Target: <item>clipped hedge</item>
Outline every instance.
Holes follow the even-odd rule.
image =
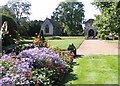
[[[0,27],[1,28],[4,22],[7,21],[8,25],[8,28],[7,29],[9,33],[6,35],[4,35],[2,42],[3,46],[6,46],[11,44],[15,42],[14,41],[13,39],[17,39],[18,37],[18,26],[14,19],[12,17],[2,14],[0,14],[0,20],[2,20]]]

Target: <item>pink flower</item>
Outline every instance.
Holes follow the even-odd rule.
[[[68,59],[69,63],[71,60],[72,62],[74,58],[72,57],[74,56],[69,56]]]
[[[33,75],[29,72],[25,72],[24,75],[26,78],[31,78],[32,76]]]

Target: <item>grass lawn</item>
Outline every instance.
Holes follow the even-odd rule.
[[[65,36],[63,37],[64,36],[60,37],[62,36],[56,37],[61,39],[51,39],[56,36],[48,36],[44,38],[47,40],[48,40],[48,44],[51,46],[56,47],[58,47],[62,49],[67,49],[70,43],[71,45],[73,43],[74,44],[77,49],[83,41],[84,39],[84,37],[82,36]],[[24,37],[22,41],[22,45],[28,46],[28,44],[32,43],[34,39],[34,37]],[[6,47],[4,47],[5,50],[9,50],[14,48],[16,45],[14,44]]]
[[[85,56],[82,58],[77,58],[73,61],[77,63],[76,64],[73,68],[73,72],[69,75],[66,78],[66,84],[118,84],[118,56],[116,55],[111,56],[109,55],[96,55],[92,56]]]
[[[67,49],[70,43],[71,45],[73,43],[74,44],[77,49],[83,41],[84,39],[84,37],[82,36],[66,36],[62,37],[64,36],[61,37],[59,36],[60,39],[53,39],[52,40],[53,36],[48,37],[50,36],[44,38],[47,40],[48,40],[48,45],[55,47],[58,47],[62,49]],[[25,39],[23,40],[23,44],[27,45],[28,44],[33,42],[33,36],[30,40],[30,37],[29,39]]]
[[[58,39],[50,40],[48,38],[48,42],[50,46],[58,47],[62,49],[67,49],[70,43],[71,45],[73,43],[77,49],[83,41],[84,39],[84,37],[79,36],[73,37],[69,36],[71,37],[59,37],[62,39]]]

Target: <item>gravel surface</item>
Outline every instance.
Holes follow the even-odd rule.
[[[96,55],[100,54],[107,55],[118,55],[118,44],[114,44],[105,42],[106,41],[99,40],[95,39],[97,40],[89,39],[91,40],[84,40],[84,41],[81,45],[77,50],[77,55]]]

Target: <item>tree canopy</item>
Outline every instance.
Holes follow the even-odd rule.
[[[84,19],[84,11],[83,7],[84,5],[80,2],[61,2],[53,13],[52,19],[56,20],[57,21],[64,27],[65,27],[65,32],[67,32],[67,34],[72,35],[79,35],[83,32],[82,25],[81,25]]]
[[[93,2],[92,4],[96,6],[101,12],[101,15],[97,15],[96,18],[96,20],[94,22],[94,26],[96,26],[97,27],[100,34],[105,35],[103,36],[110,34],[108,33],[112,33],[114,35],[118,35],[118,28],[120,28],[120,16],[117,14],[120,13],[120,10],[117,8],[120,7],[120,6],[117,5],[120,3],[120,1],[118,2]]]
[[[26,0],[11,0],[13,1],[9,1],[7,4],[8,8],[15,14],[17,22],[18,21],[25,20],[29,19],[30,11],[31,7],[31,3]]]
[[[39,34],[41,27],[41,26],[43,22],[44,21],[38,20],[40,21],[36,20],[33,20],[35,21],[30,21],[29,23],[29,27],[28,32],[29,36],[35,36]]]
[[[3,15],[9,16],[15,19],[15,14],[9,9],[7,5],[3,5],[5,6],[1,6],[0,9],[0,14],[5,14]]]

